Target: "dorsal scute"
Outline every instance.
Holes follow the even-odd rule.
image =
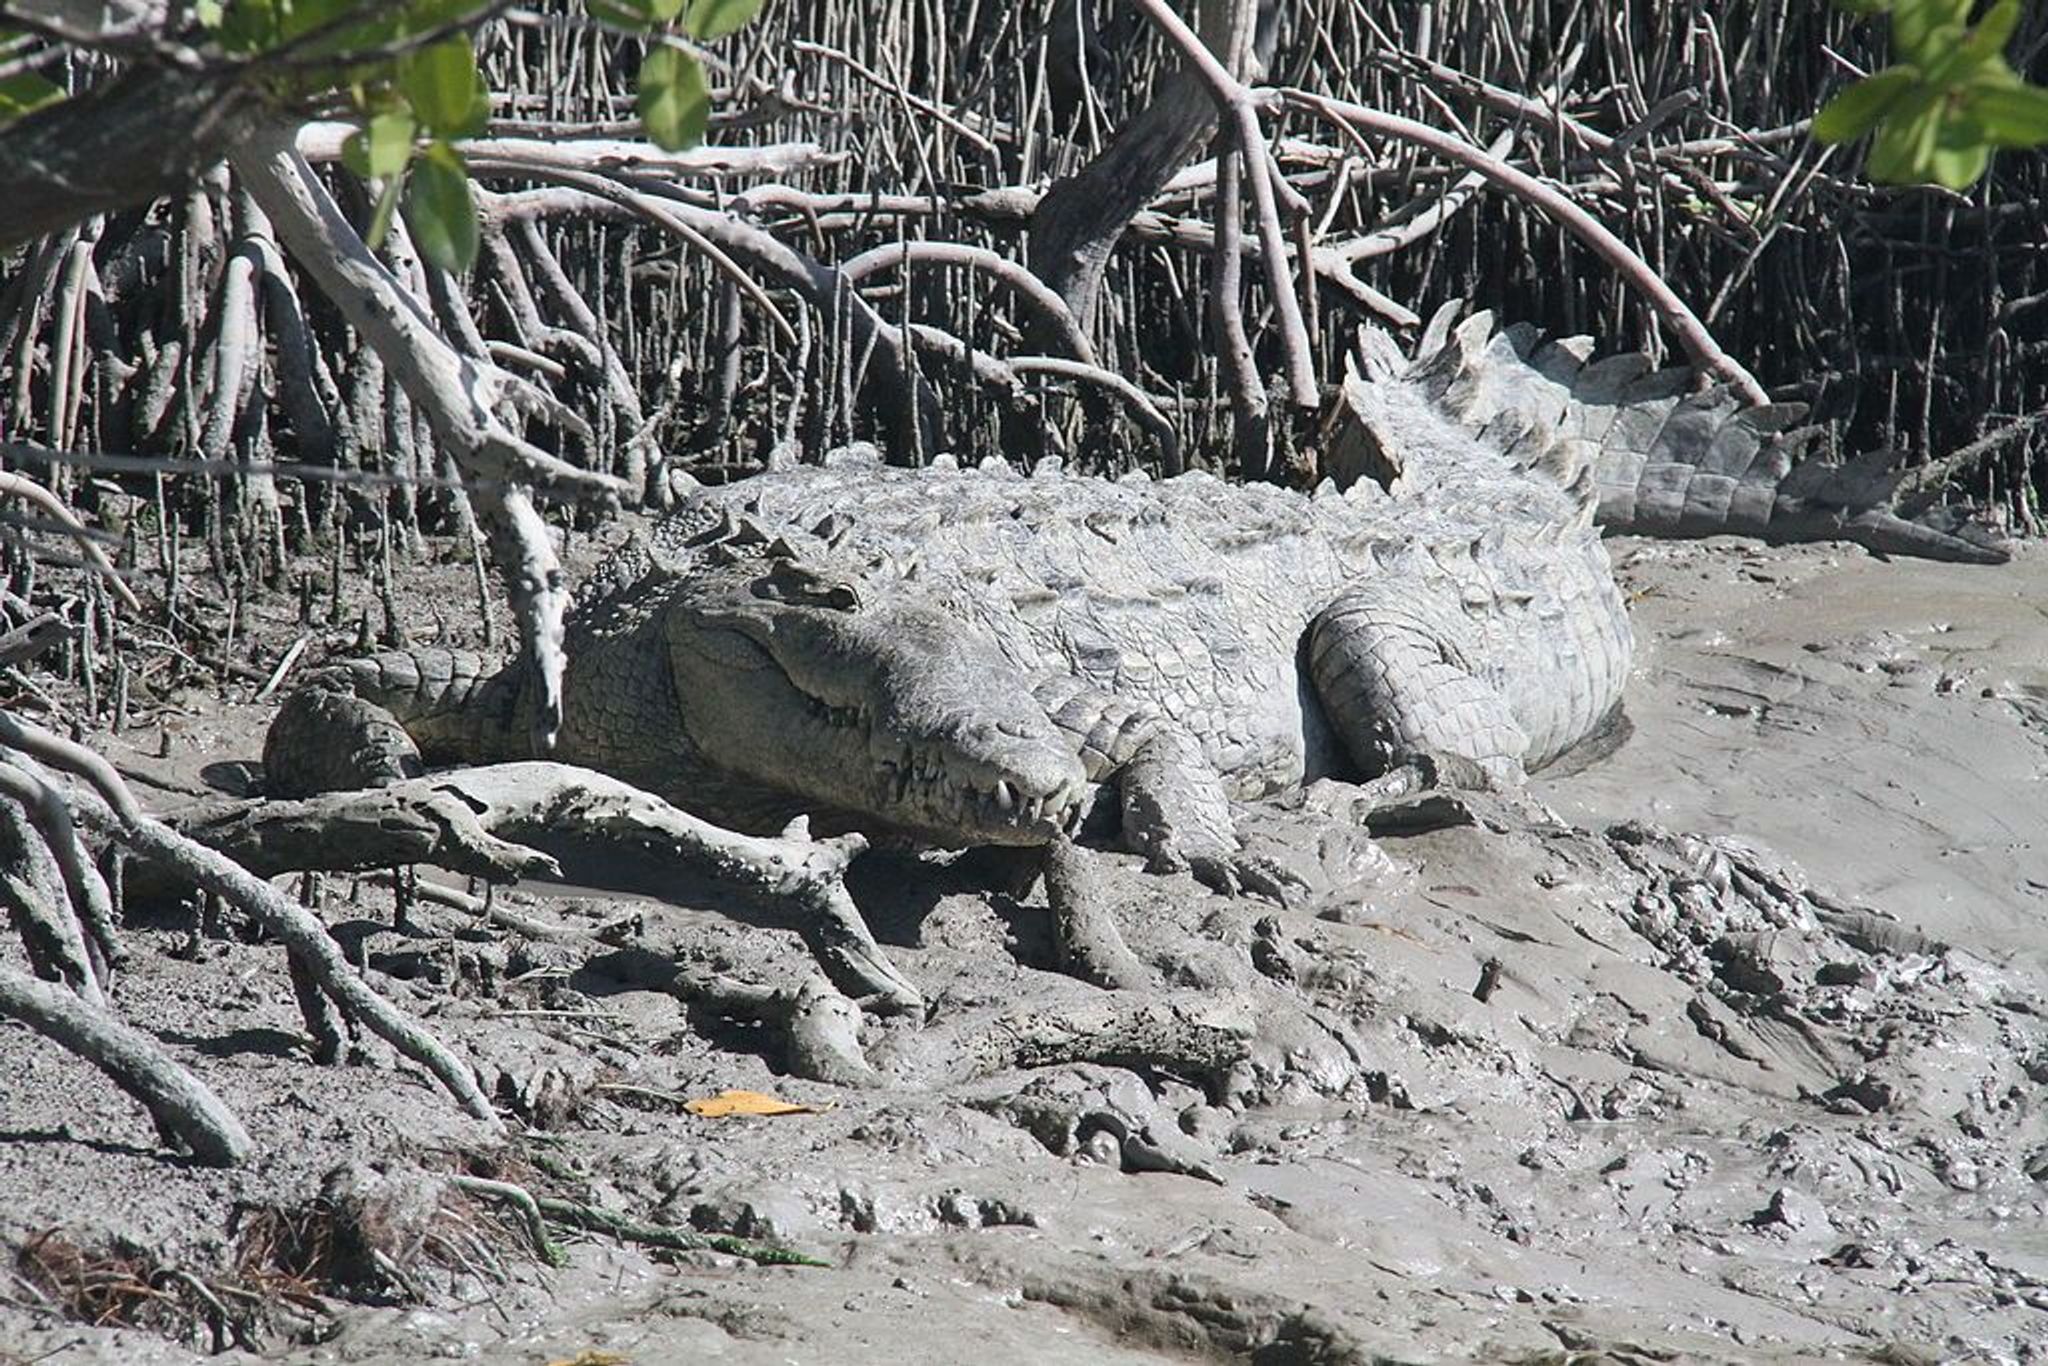
[[[1518,521],[1576,534],[1616,489],[1635,486],[1646,464],[1685,464],[1708,477],[1741,481],[1793,466],[1803,445],[1798,404],[1745,405],[1724,385],[1698,386],[1690,369],[1658,367],[1638,352],[1593,359],[1593,344],[1584,337],[1548,339],[1527,323],[1497,327],[1489,312],[1462,313],[1451,303],[1432,316],[1411,358],[1401,362],[1391,337],[1366,329],[1343,389],[1344,409],[1331,424],[1324,469],[1343,488],[1374,482],[1396,495],[1454,509],[1496,503]]]
[[[1496,330],[1492,315],[1482,311],[1460,318],[1448,307],[1433,316],[1411,361],[1396,362],[1390,338],[1368,329],[1344,387],[1345,408],[1335,427],[1325,468],[1343,486],[1374,482],[1401,496],[1426,498],[1447,507],[1497,505],[1520,520],[1563,526],[1578,521],[1584,484],[1577,478],[1594,457],[1573,422],[1570,382],[1588,348],[1578,341],[1545,344],[1539,331],[1525,324]]]
[[[871,468],[885,463],[882,451],[872,441],[856,440],[826,451],[819,462],[826,468]]]

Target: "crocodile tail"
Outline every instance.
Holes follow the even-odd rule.
[[[265,740],[266,789],[274,796],[300,796],[341,788],[378,786],[417,774],[425,763],[490,762],[524,756],[516,716],[520,690],[517,669],[500,669],[474,652],[430,647],[387,651],[330,664],[306,675],[274,720]]]
[[[1811,453],[1825,429],[1806,424],[1803,404],[1748,405],[1722,384],[1695,390],[1693,371],[1681,368],[1656,369],[1639,353],[1591,360],[1592,344],[1584,337],[1548,341],[1527,324],[1498,329],[1483,311],[1455,322],[1456,304],[1439,311],[1398,379],[1521,472],[1551,479],[1609,530],[1682,538],[1735,533],[1774,543],[1845,538],[1880,552],[1980,563],[2003,562],[2009,553],[1992,532],[1951,507],[1900,508],[1893,504],[1900,475],[1891,471],[1891,453],[1877,452],[1839,463]],[[1388,340],[1367,342],[1378,357],[1367,363],[1386,373]]]

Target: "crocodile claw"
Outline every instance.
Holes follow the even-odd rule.
[[[1239,853],[1221,854],[1199,853],[1190,855],[1186,859],[1188,869],[1197,880],[1218,893],[1233,897],[1249,894],[1285,907],[1296,904],[1309,890],[1308,883],[1301,876],[1269,857]]]

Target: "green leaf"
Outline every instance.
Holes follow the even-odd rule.
[[[2018,0],[2000,0],[1970,32],[1963,45],[1965,51],[1978,60],[2001,56],[2021,17],[2021,10]]]
[[[630,29],[644,30],[675,15],[682,0],[586,0],[586,7],[591,15],[603,22]],[[657,15],[657,6],[668,12]]]
[[[1850,141],[1870,131],[1919,80],[1919,71],[1909,66],[1894,66],[1853,84],[1832,98],[1814,119],[1812,132],[1823,143],[1835,144]]]
[[[482,132],[489,121],[489,102],[468,38],[451,38],[403,55],[398,63],[398,84],[419,120],[431,132],[443,138],[474,136]]]
[[[709,92],[700,66],[692,55],[678,48],[661,46],[648,53],[640,69],[637,97],[639,111],[650,140],[665,150],[678,151],[697,144],[703,137],[710,113]]]
[[[1966,30],[1954,25],[1941,25],[1924,40],[1925,49],[1917,59],[1926,69],[1926,80],[1948,91],[1974,80],[1988,70],[2005,66],[2003,51],[2020,16],[2018,0],[2001,0],[1977,26]]]
[[[762,0],[690,0],[682,26],[690,36],[700,41],[711,41],[728,35],[745,26],[760,10]]]
[[[1968,109],[1981,125],[1986,138],[1995,145],[2003,147],[2030,147],[2048,141],[2048,88],[2001,83],[1974,88],[1969,97]]]
[[[373,176],[370,167],[366,140],[362,131],[357,129],[346,137],[341,147],[341,159],[344,167],[361,179],[368,180]]]
[[[1890,183],[1912,183],[1926,179],[1924,170],[1940,127],[1939,95],[1920,87],[1908,92],[1879,127],[1869,155],[1866,171],[1873,180]]]
[[[459,153],[448,142],[436,140],[418,157],[407,185],[402,209],[420,255],[440,268],[456,273],[472,265],[480,245],[478,221],[467,170]]]
[[[1960,40],[1974,0],[1899,0],[1893,11],[1892,36],[1896,49],[1907,61],[1924,66],[1932,66],[1945,55],[1952,53]]]
[[[1947,111],[1927,162],[1927,173],[1934,181],[1951,189],[1960,190],[1974,184],[1988,167],[1991,150],[1982,128],[1974,119],[1958,116],[1952,111]]]
[[[24,72],[0,80],[0,122],[7,122],[66,97],[64,89],[45,78],[32,72]]]
[[[350,136],[343,144],[343,162],[359,175],[381,182],[381,191],[364,241],[373,248],[381,246],[407,181],[406,172],[413,158],[418,125],[408,107],[389,108],[371,117],[364,131]]]
[[[1892,0],[1835,0],[1836,7],[1848,12],[1864,15],[1870,15],[1889,11],[1892,6]]]
[[[382,179],[393,179],[403,174],[412,157],[417,126],[411,112],[401,109],[378,114],[371,119],[366,130],[366,175]]]
[[[383,182],[383,188],[374,209],[370,226],[364,236],[365,244],[374,249],[381,246],[387,234],[407,178],[402,174]]]

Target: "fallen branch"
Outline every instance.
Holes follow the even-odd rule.
[[[425,863],[500,884],[531,876],[561,877],[561,866],[548,854],[495,837],[483,827],[461,795],[424,779],[389,787],[335,792],[303,799],[211,802],[175,812],[168,821],[179,833],[220,852],[257,875],[267,877],[298,871],[358,872]]]
[[[438,785],[461,793],[476,809],[482,825],[507,837],[531,841],[574,835],[652,853],[702,868],[724,883],[797,915],[796,926],[827,973],[848,992],[897,1009],[921,1009],[924,999],[875,942],[843,882],[845,867],[867,846],[857,834],[814,841],[801,820],[778,837],[749,836],[721,829],[628,784],[590,770],[532,761],[468,769],[437,775]]]
[[[67,623],[54,613],[44,613],[13,630],[0,634],[0,668],[24,663],[39,656],[62,641],[77,636],[78,628]]]
[[[1255,1018],[1250,1004],[1239,997],[1199,993],[1110,991],[1085,1001],[1017,1007],[970,1016],[892,1038],[874,1061],[881,1070],[903,1082],[938,1086],[1010,1070],[1084,1063],[1162,1070],[1193,1076],[1219,1076],[1248,1054]]]
[[[524,845],[568,840],[595,844],[611,859],[670,859],[702,870],[721,882],[796,917],[796,926],[826,971],[849,992],[894,1008],[920,1008],[923,998],[875,943],[843,883],[844,869],[866,843],[856,835],[814,841],[800,824],[778,837],[755,837],[723,830],[631,785],[590,770],[544,761],[525,761],[452,770],[368,790],[338,792],[302,801],[249,803],[233,808],[210,806],[178,818],[189,837],[247,854],[265,874],[302,870],[352,870],[400,861],[432,863],[485,877],[553,870],[554,859]],[[578,865],[571,869],[578,880],[605,880],[605,868]]]
[[[1949,479],[1969,471],[2012,442],[2025,438],[2048,421],[2048,411],[2025,415],[1944,456],[1935,457],[1901,475],[1892,496],[1903,516],[1930,503]]]
[[[1080,979],[1110,989],[1138,990],[1154,986],[1154,976],[1126,945],[1112,915],[1102,880],[1093,864],[1093,856],[1062,838],[1045,849],[1044,872],[1048,903],[1052,912],[1061,970]]]
[[[817,973],[810,973],[793,989],[764,987],[717,978],[678,977],[673,989],[686,1000],[703,1004],[726,1016],[757,1021],[781,1037],[783,1066],[792,1075],[836,1085],[871,1088],[883,1080],[867,1060],[860,1046],[858,1006]]]

